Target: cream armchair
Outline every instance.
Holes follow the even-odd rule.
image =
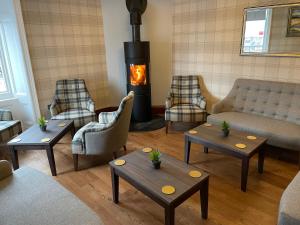
[[[73,79],[69,80],[58,80],[56,83],[56,88],[55,95],[52,102],[50,106],[51,119],[58,120],[74,120],[74,124],[76,129],[78,129],[90,122],[96,120],[96,115],[94,111],[95,109],[94,103],[86,87],[84,80],[80,79]]]
[[[72,150],[74,162],[74,169],[77,170],[78,168],[78,154],[89,155],[94,155],[109,154],[115,157],[117,152],[123,147],[126,152],[126,145],[133,103],[134,93],[130,92],[121,102],[117,111],[111,112],[103,112],[99,114],[99,122],[91,122],[86,125],[77,131],[73,138],[72,143]]]
[[[206,119],[206,100],[201,94],[200,88],[199,81],[197,76],[173,76],[171,85],[171,89],[169,95],[166,100],[165,120],[166,122],[166,133],[168,133],[168,127],[170,122],[204,122]]]

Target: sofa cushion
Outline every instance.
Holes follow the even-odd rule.
[[[96,214],[75,196],[50,177],[28,167],[24,167],[17,170],[14,175],[0,181],[0,220],[1,225],[52,225],[56,224],[63,225],[99,225],[103,224]]]
[[[239,112],[225,112],[211,115],[206,119],[210,123],[220,125],[224,120],[228,122],[232,128],[252,133],[263,136],[268,138],[267,143],[271,145],[283,148],[300,151],[300,126],[286,121],[274,119],[258,115],[251,114]]]
[[[284,192],[281,199],[280,204],[279,210],[278,225],[296,225],[300,224],[300,202],[299,198],[300,194],[300,171],[293,180],[288,186],[287,188]]]

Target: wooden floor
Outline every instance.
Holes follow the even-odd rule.
[[[297,165],[292,164],[267,157],[265,163],[265,172],[261,176],[256,169],[257,157],[251,159],[248,183],[248,191],[244,193],[240,191],[240,173],[241,161],[214,151],[204,154],[200,145],[192,145],[191,156],[191,163],[196,166],[207,171],[211,174],[209,192],[209,217],[207,221],[201,220],[200,213],[199,197],[197,193],[176,209],[176,225],[221,224],[231,225],[250,224],[272,225],[276,224],[279,201],[283,191],[298,171]],[[70,137],[66,136],[55,148],[55,156],[58,175],[55,179],[65,187],[72,192],[93,209],[102,219],[106,225],[162,225],[164,221],[164,210],[121,179],[120,185],[120,204],[116,205],[112,203],[110,169],[100,157],[79,157],[79,163],[81,170],[77,172],[73,172],[73,164],[70,146]],[[147,146],[158,148],[161,152],[169,154],[181,160],[183,159],[183,150],[184,144],[182,132],[173,132],[166,136],[162,129],[153,132],[137,133],[130,133],[127,147],[129,152]],[[30,166],[50,175],[49,165],[44,151],[28,151],[19,153],[20,166]]]

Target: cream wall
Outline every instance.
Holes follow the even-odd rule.
[[[89,91],[96,103],[97,108],[106,107],[109,103],[107,100],[108,93],[107,84],[107,75],[105,57],[105,49],[103,33],[103,27],[101,5],[99,0],[21,0],[21,4],[25,28],[36,86],[39,103],[42,114],[46,114],[47,107],[54,95],[56,81],[62,79],[83,78],[86,82]]]
[[[243,18],[243,9],[247,7],[297,2],[297,0],[230,0],[175,0],[173,34],[173,66],[174,74],[180,75],[197,74],[203,78],[204,84],[202,88],[204,93],[208,100],[208,109],[210,110],[212,103],[227,95],[232,86],[235,79],[241,77],[280,81],[296,82],[300,82],[300,59],[296,58],[262,57],[241,56],[239,55]]]
[[[151,71],[152,105],[163,105],[170,85],[172,65],[172,32],[173,28],[172,23],[173,0],[148,0],[148,5],[146,11],[142,16],[141,37],[142,41],[150,41],[151,63]],[[129,18],[129,13],[126,7],[125,0],[101,0],[103,20],[106,54],[107,69],[108,75],[109,88],[111,92],[110,99],[111,105],[117,105],[122,97],[126,94],[126,76],[124,56],[123,43],[125,41],[131,41],[131,30]]]

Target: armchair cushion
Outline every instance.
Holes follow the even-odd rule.
[[[75,154],[85,154],[85,133],[92,132],[99,132],[104,130],[110,127],[113,124],[102,124],[95,122],[90,122],[78,130],[74,136],[72,142],[72,153]]]
[[[176,121],[187,122],[191,122],[202,121],[204,116],[205,110],[201,109],[198,105],[188,104],[180,104],[182,105],[177,105],[165,110],[165,118],[167,121],[171,121],[178,122]]]
[[[111,123],[117,119],[118,113],[117,111],[112,111],[114,112],[101,112],[99,115],[99,122],[100,124],[104,124]]]
[[[52,117],[51,119],[58,120],[74,120],[74,125],[76,128],[81,127],[86,124],[92,121],[95,121],[96,119],[96,115],[95,113],[88,110],[73,109],[73,110],[66,111],[58,114]]]

